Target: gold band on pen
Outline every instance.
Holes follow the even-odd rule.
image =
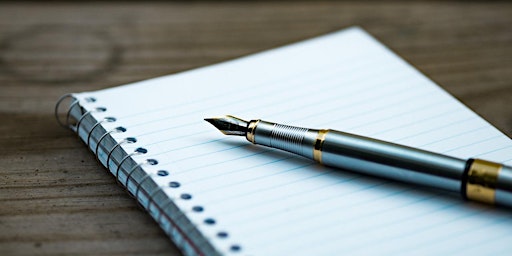
[[[255,121],[251,121],[248,125],[246,136],[247,140],[253,143],[255,143],[255,129],[260,121],[261,120],[257,120]]]
[[[326,134],[327,134],[329,130],[319,130],[314,146],[313,155],[314,160],[320,163],[322,163],[322,150],[323,144],[325,140]]]
[[[482,202],[490,204],[495,204],[495,194],[498,177],[501,169],[502,165],[492,162],[482,160],[478,159],[475,159],[469,168],[467,181],[466,186],[466,196],[468,199]]]

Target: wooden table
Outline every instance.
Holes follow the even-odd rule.
[[[73,133],[58,126],[53,117],[53,107],[58,97],[65,93],[100,89],[215,63],[356,25],[364,28],[506,134],[512,136],[512,3],[498,2],[387,2],[383,3],[334,2],[277,2],[239,3],[235,2],[177,3],[156,2],[70,3],[0,3],[0,255],[91,254],[145,254],[180,254],[155,223],[95,160],[93,156]]]

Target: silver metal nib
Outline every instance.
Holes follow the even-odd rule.
[[[246,136],[248,122],[239,118],[229,115],[213,118],[205,118],[204,120],[210,123],[214,126],[225,135],[229,135]]]

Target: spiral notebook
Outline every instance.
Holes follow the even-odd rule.
[[[304,158],[251,144],[239,137],[224,136],[202,118],[230,114],[249,119],[261,119],[305,127],[336,129],[463,158],[476,157],[512,164],[512,141],[439,87],[361,29],[356,27],[234,60],[181,73],[98,91],[70,94],[71,101],[61,101],[57,109],[68,108],[67,115],[58,114],[60,122],[71,127],[116,179],[154,219],[186,255],[323,255],[356,254],[508,254],[512,249],[512,213],[506,210],[463,201],[458,194],[432,190],[324,167]]]

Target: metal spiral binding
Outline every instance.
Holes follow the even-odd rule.
[[[150,192],[141,186],[146,182],[152,179],[150,174],[144,171],[144,176],[138,183],[132,176],[136,169],[146,164],[153,165],[159,164],[156,159],[146,159],[144,162],[138,163],[130,169],[123,184],[120,180],[119,174],[125,161],[136,155],[145,154],[149,151],[141,147],[137,147],[133,152],[128,154],[121,159],[118,164],[115,172],[116,182],[135,198],[138,204],[149,212],[152,204],[156,207],[156,214],[153,219],[163,226],[163,216],[167,220],[170,226],[163,230],[172,237],[177,237],[183,240],[181,245],[188,250],[192,250],[197,254],[201,254],[201,250],[190,239],[186,234],[186,230],[176,224],[176,219],[173,219],[166,215],[164,209],[168,207],[177,199],[189,200],[192,198],[190,194],[184,193],[179,197],[171,198],[162,205],[158,205],[154,198],[158,192],[162,191],[166,188],[158,185]],[[59,119],[58,111],[61,104],[68,98],[73,98],[73,94],[66,94],[59,99],[55,107],[55,116],[59,125],[72,130],[80,136],[80,127],[85,118],[95,112],[104,112],[108,110],[103,107],[97,107],[87,111],[80,116],[74,125],[71,124],[71,111],[77,106],[79,106],[80,101],[75,99],[70,104],[66,112],[66,117],[65,122]],[[97,161],[103,165],[99,158],[99,149],[103,140],[114,133],[119,133],[126,132],[127,129],[122,126],[119,126],[102,134],[97,140],[94,152]],[[110,161],[114,152],[125,143],[137,143],[136,137],[127,137],[118,142],[108,151],[104,150],[107,155],[105,166],[110,171]],[[86,138],[86,144],[92,151],[91,144],[91,138],[98,138],[92,135],[94,130],[106,122],[116,122],[116,117],[104,117],[101,121],[97,121],[88,132]],[[130,179],[137,183],[134,193],[131,193],[128,187]],[[141,190],[148,198],[146,206],[144,206],[139,196]],[[202,212],[204,208],[201,206],[194,206],[191,210],[195,212]],[[228,249],[234,252],[240,250],[240,246],[234,244]],[[85,100],[89,102],[96,102],[95,98],[90,97]],[[223,238],[227,237],[227,233],[220,230],[218,234],[222,233],[226,236],[217,236]],[[182,218],[186,215],[184,211],[178,218]],[[212,219],[204,219],[205,222]],[[214,224],[215,222],[209,224]]]
[[[156,193],[161,190],[161,187],[157,187],[156,189],[149,194],[148,195],[148,202],[145,208],[149,210],[149,208],[151,205],[151,203],[154,203],[153,198]],[[155,205],[157,205],[156,202]],[[161,215],[161,212],[160,213]]]
[[[137,168],[145,164],[153,165],[157,165],[158,163],[158,161],[154,159],[146,159],[146,161],[141,163],[139,163],[133,167],[131,169],[127,175],[124,186],[127,188],[128,192],[129,192],[128,188],[128,184],[131,177],[131,176],[135,170]],[[135,194],[132,195],[137,198],[135,195]],[[140,184],[136,187],[138,188]]]
[[[115,174],[116,180],[118,184],[122,185],[119,180],[119,173],[120,169],[124,162],[125,161],[135,155],[146,154],[147,152],[148,151],[144,148],[138,147],[140,148],[136,148],[132,153],[128,154],[124,157],[122,159],[119,163],[116,170]],[[113,151],[112,149],[109,153],[109,156]]]
[[[111,157],[112,153],[116,150],[115,149],[125,143],[133,143],[137,142],[137,139],[132,137],[128,137],[117,143],[116,144],[108,153],[107,159],[106,161],[106,165],[105,167],[109,168],[109,164]]]
[[[73,101],[66,112],[66,121],[64,124],[60,119],[58,113],[59,108],[61,103],[66,99],[69,98],[73,98],[72,95],[73,94],[65,94],[59,98],[56,104],[54,111],[55,117],[58,123],[63,127],[67,128],[71,128],[71,126],[69,123],[70,116],[70,112],[73,107],[78,104],[78,100]]]
[[[121,126],[119,126],[103,134],[98,140],[96,145],[95,152],[96,160],[103,165],[100,160],[99,157],[98,151],[99,149],[100,144],[101,146],[101,141],[105,138],[110,134],[114,133],[125,132],[126,130],[127,129]],[[106,165],[105,167],[107,167]]]
[[[112,117],[105,117],[104,119],[95,123],[90,130],[87,136],[87,140],[86,145],[87,143],[88,148],[90,148],[90,141],[92,133],[95,129],[97,127],[101,124],[105,122],[115,122],[116,120],[116,118]]]
[[[138,184],[135,190],[134,197],[137,198],[138,198],[138,194],[143,183],[150,178],[150,174],[149,176],[146,172],[145,175]],[[140,203],[138,204],[142,207],[143,207]],[[145,191],[144,194],[145,192],[147,196],[147,194]]]
[[[137,185],[135,189],[135,192],[133,193],[133,197],[138,199],[139,198],[138,194],[140,190],[141,186],[149,177],[150,179],[150,175],[148,173],[144,172],[144,176],[141,180]],[[142,204],[139,200],[136,200],[138,205],[142,208],[144,209],[144,206]],[[131,173],[131,171],[129,175],[130,177]],[[146,194],[147,196],[147,193]]]
[[[71,111],[77,104],[78,106],[79,101],[77,100],[73,102],[70,106],[67,112],[66,117],[66,124],[65,122],[66,127],[72,130],[73,130],[73,125],[70,124],[70,119]]]
[[[79,132],[80,126],[82,122],[87,115],[89,115],[94,112],[105,112],[106,110],[106,108],[102,107],[98,107],[93,110],[90,110],[84,113],[79,119],[77,123],[74,127],[74,130],[72,125],[71,128],[72,129],[77,133],[77,134],[80,138],[80,134]]]
[[[73,94],[65,94],[59,98],[54,109],[54,114],[57,121],[62,127],[68,128],[72,130],[75,130],[74,126],[75,127],[79,127],[82,120],[86,115],[93,111],[93,110],[87,112],[82,115],[79,119],[77,124],[75,125],[71,125],[70,121],[71,117],[71,110],[76,106],[79,104],[79,100],[75,99],[69,106],[66,112],[66,116],[65,123],[62,122],[59,117],[59,110],[60,106],[65,99],[69,98],[73,98]],[[99,107],[94,110],[101,112],[107,111],[106,110],[106,108],[102,107]],[[94,102],[97,100],[94,98],[90,97],[85,99],[89,102]]]
[[[148,151],[144,148],[140,147],[135,149],[132,153],[128,154],[120,160],[115,172],[116,182],[132,196],[136,199],[138,205],[145,209],[149,212],[152,203],[156,207],[156,211],[158,215],[154,217],[155,221],[160,224],[163,224],[162,219],[164,208],[158,205],[154,200],[155,195],[162,190],[162,187],[157,187],[148,194],[145,192],[148,198],[148,202],[146,206],[143,205],[138,194],[141,189],[141,185],[151,176],[146,173],[145,177],[137,185],[135,193],[131,193],[128,187],[130,178],[131,178],[134,171],[139,167],[145,164],[153,165],[158,164],[158,161],[154,159],[148,159],[144,162],[136,164],[127,174],[127,177],[124,184],[120,181],[119,174],[121,170],[121,167],[125,161],[135,155],[144,154]],[[176,220],[174,220],[165,215],[165,217],[171,226],[171,229],[166,228],[164,231],[172,237],[171,230],[175,230],[179,236],[188,242],[184,245],[188,246],[188,250],[193,250],[197,254],[202,254],[200,250],[190,239],[186,234],[187,232],[177,225]],[[113,152],[124,142],[128,141],[128,137],[114,146],[108,151],[109,159]],[[165,205],[166,208],[173,200],[169,200]],[[106,168],[110,170],[110,166],[108,164]],[[103,135],[102,137],[110,134],[110,132]],[[133,138],[135,143],[136,138]],[[101,138],[98,143],[102,140]]]

